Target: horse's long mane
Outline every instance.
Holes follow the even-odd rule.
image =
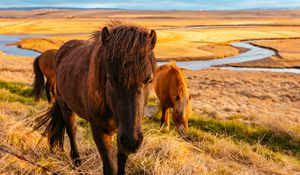
[[[145,79],[148,67],[150,63],[153,72],[155,68],[155,60],[153,52],[148,50],[150,49],[149,34],[148,30],[146,28],[133,25],[118,21],[114,21],[106,25],[110,28],[109,33],[110,33],[107,44],[104,46],[102,45],[101,36],[101,31],[94,32],[92,38],[91,37],[92,43],[91,44],[94,49],[93,49],[91,54],[92,58],[90,65],[91,72],[93,72],[92,78],[95,84],[94,88],[90,91],[98,91],[102,97],[105,84],[106,80],[106,74],[107,72],[106,67],[110,67],[113,72],[114,80],[118,81],[122,86],[131,87],[138,84]]]
[[[171,70],[173,73],[173,74],[177,75],[180,80],[181,83],[179,84],[180,86],[178,87],[179,91],[180,94],[184,96],[188,96],[188,94],[187,81],[181,69],[177,66],[175,61],[173,61],[169,64],[171,69]]]

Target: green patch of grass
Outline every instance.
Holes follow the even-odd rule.
[[[84,119],[83,119],[79,117],[78,116],[77,123],[77,124],[83,128],[89,128],[89,122]]]
[[[229,120],[224,121],[216,119],[210,118],[205,118],[198,116],[192,116],[189,120],[189,129],[186,137],[190,140],[194,140],[199,138],[199,132],[195,132],[198,130],[211,133],[218,136],[223,137],[229,137],[233,140],[239,142],[245,142],[254,145],[258,143],[267,147],[273,151],[278,151],[286,153],[290,155],[295,155],[299,156],[300,150],[300,142],[295,140],[291,136],[286,133],[279,133],[268,128],[261,126],[248,126],[238,121],[234,120]],[[160,122],[160,116],[145,120],[147,124],[151,122],[147,120],[157,123],[158,127]],[[172,121],[170,126],[172,126]]]
[[[299,134],[300,134],[300,127],[298,126],[293,128],[296,133]]]
[[[35,104],[34,100],[32,98],[26,97],[11,93],[8,90],[4,89],[0,89],[0,101],[11,102],[19,102],[23,104],[30,105],[31,105]]]
[[[5,89],[9,90],[10,93],[16,94],[20,96],[26,97],[30,97],[30,96],[32,89],[31,87],[25,84],[19,83],[14,83],[2,81],[0,81],[0,89]]]
[[[247,144],[251,145],[251,149],[255,152],[261,155],[268,160],[271,160],[278,163],[282,162],[282,160],[287,159],[294,161],[295,160],[300,166],[299,154],[296,152],[292,154],[292,155],[286,152],[290,150],[276,150],[270,149],[270,145],[263,144],[260,142],[253,143],[252,142],[248,143]],[[209,151],[210,148],[204,148],[209,145],[214,145],[219,140],[216,138],[221,138],[223,137],[210,132],[206,132],[194,127],[190,127],[188,131],[183,135],[183,138],[187,141],[196,143],[200,141],[200,142],[205,143],[201,145],[205,145],[202,149]],[[230,143],[230,140],[242,149],[246,142],[244,140],[240,140],[236,139],[233,137],[226,137]]]
[[[0,89],[4,89],[8,90],[11,94],[19,95],[18,96],[26,98],[31,98],[32,87],[26,84],[22,83],[17,83],[1,81],[0,79]],[[42,97],[43,100],[47,100],[46,99],[45,93]]]
[[[241,114],[235,114],[237,115],[232,115],[227,118],[230,120],[236,120],[244,118],[245,116]]]
[[[94,143],[92,134],[91,130],[90,123],[84,119],[83,119],[79,117],[78,116],[77,121],[78,126],[83,128],[83,134],[84,140],[88,142],[89,143]]]
[[[285,133],[279,133],[267,128],[260,126],[251,127],[234,120],[230,121],[223,121],[215,119],[198,117],[196,118],[192,118],[189,120],[189,124],[194,127],[202,130],[208,132],[210,132],[228,137],[232,137],[232,139],[247,142],[251,144],[254,144],[258,142],[261,144],[266,145],[270,148],[275,151],[287,151],[296,154],[300,152],[300,142],[295,143],[295,140],[289,135]]]

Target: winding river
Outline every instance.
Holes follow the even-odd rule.
[[[226,57],[226,58],[210,60],[196,61],[183,61],[177,62],[178,67],[187,68],[193,70],[197,70],[225,64],[236,63],[261,59],[266,58],[272,56],[276,54],[273,50],[268,49],[251,45],[250,42],[255,42],[255,40],[251,41],[234,42],[230,44],[234,47],[239,47],[248,49],[248,51],[235,56]],[[39,34],[35,35],[0,35],[0,49],[3,53],[20,56],[36,57],[41,53],[30,50],[21,49],[16,46],[7,46],[8,43],[14,43],[19,41],[20,39],[25,38],[44,37],[50,35],[44,35]],[[300,74],[300,69],[294,69],[260,68],[249,68],[227,67],[222,67],[222,69],[236,70],[251,71],[262,71],[283,72],[296,73]],[[165,64],[165,62],[159,62],[159,64]]]
[[[1,51],[7,54],[12,55],[22,56],[35,57],[39,55],[41,53],[34,51],[25,49],[21,49],[14,45],[12,46],[7,46],[7,44],[12,43],[18,42],[20,40],[24,38],[30,38],[44,36],[42,35],[0,35],[0,51]]]

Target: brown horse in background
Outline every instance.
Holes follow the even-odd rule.
[[[160,100],[160,104],[162,109],[161,126],[162,128],[166,123],[168,130],[170,125],[169,120],[168,109],[171,108],[173,109],[172,117],[175,125],[178,129],[188,128],[188,116],[190,108],[190,97],[188,93],[187,85],[187,81],[182,72],[176,65],[176,63],[170,63],[172,64],[163,65],[157,68],[154,81],[154,88],[158,98]]]
[[[69,41],[62,46],[59,50],[56,57],[56,81],[57,98],[51,110],[40,118],[37,128],[44,124],[47,124],[45,133],[48,137],[51,150],[54,146],[63,147],[64,134],[65,128],[70,139],[71,151],[71,157],[77,167],[81,164],[76,142],[76,114],[90,122],[93,137],[103,161],[103,171],[105,175],[110,174],[125,174],[125,166],[129,154],[137,151],[143,139],[143,134],[141,126],[144,108],[148,101],[149,85],[152,81],[156,63],[153,51],[156,41],[156,34],[153,29],[150,34],[147,29],[135,26],[126,25],[119,22],[114,22],[111,26],[110,30],[105,26],[101,32],[96,32],[91,41],[73,40]],[[112,135],[117,131],[117,136],[118,152],[117,156],[118,164],[118,171],[116,170],[113,155]]]
[[[57,52],[56,48],[51,50],[47,50],[37,57],[35,59],[33,63],[34,75],[35,75],[34,80],[32,94],[33,97],[34,95],[35,100],[38,101],[42,95],[44,90],[45,89],[47,97],[49,104],[51,101],[51,96],[50,91],[54,97],[55,95],[55,56]],[[45,85],[44,75],[45,76],[47,81]]]

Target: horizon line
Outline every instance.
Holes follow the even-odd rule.
[[[113,8],[103,7],[97,7],[93,8],[89,7],[80,7],[64,6],[60,7],[54,6],[33,6],[19,7],[15,6],[17,7],[0,7],[0,10],[27,10],[44,9],[59,9],[63,10],[64,9],[69,10],[67,9],[84,10],[131,10],[154,11],[245,11],[250,10],[248,11],[255,10],[300,10],[300,7],[280,8],[281,7],[275,8],[277,7],[271,8],[251,8],[231,9],[191,9],[193,10],[187,9],[167,9],[163,10],[159,9],[144,9],[122,8],[117,8],[111,7]]]

